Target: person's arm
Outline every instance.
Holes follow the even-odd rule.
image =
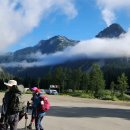
[[[2,101],[1,114],[1,120],[0,121],[3,122],[4,122],[7,112],[8,104],[8,102],[9,98],[8,100],[9,96],[9,92],[7,91],[4,96]]]
[[[2,102],[3,100],[2,104],[1,115],[5,115],[7,113],[8,103],[9,98],[8,100],[9,96],[9,92],[6,92],[4,96]]]

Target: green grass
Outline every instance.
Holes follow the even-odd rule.
[[[94,98],[90,93],[86,93],[82,91],[75,91],[77,92],[72,92],[64,93],[64,95],[67,95],[75,97],[88,98]]]
[[[118,101],[122,100],[120,101],[124,100],[122,101],[130,101],[130,95],[124,94],[124,97],[121,97],[119,92],[116,92],[114,96],[111,95],[111,91],[109,90],[104,90],[102,96],[98,99],[105,100]],[[67,92],[61,95],[67,95],[71,96],[76,97],[86,98],[95,99],[95,98],[90,92],[86,93],[80,90],[80,91],[71,92]]]

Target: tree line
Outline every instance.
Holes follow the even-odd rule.
[[[21,78],[19,77],[15,77],[7,73],[1,72],[0,75],[0,88],[1,90],[5,89],[5,86],[3,84],[4,81],[12,78],[17,80],[19,84],[20,83],[22,84],[26,87],[32,87],[37,86],[42,89],[48,89],[50,85],[59,85],[59,91],[60,93],[64,93],[68,91],[68,90],[72,90],[72,92],[74,92],[82,90],[83,93],[88,93],[92,95],[93,97],[98,98],[102,97],[104,90],[109,89],[111,92],[111,96],[114,97],[115,93],[118,92],[119,92],[120,96],[123,97],[128,87],[129,87],[128,82],[128,78],[124,72],[120,73],[120,75],[115,75],[115,77],[113,79],[110,75],[110,73],[114,73],[114,71],[109,72],[108,75],[111,77],[107,77],[107,74],[102,70],[98,64],[93,64],[90,69],[86,72],[81,70],[80,68],[76,69],[72,69],[68,68],[58,67],[54,70],[49,72],[48,73],[45,77],[36,78],[34,79],[30,77]],[[104,75],[105,73],[105,77]]]

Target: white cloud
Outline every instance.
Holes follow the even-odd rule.
[[[107,25],[113,24],[112,23],[115,19],[115,15],[111,10],[105,9],[102,11],[103,20],[104,19]]]
[[[113,58],[126,57],[130,57],[130,30],[127,34],[123,35],[119,38],[115,38],[109,39],[108,38],[104,39],[96,38],[89,40],[83,41],[76,45],[75,47],[71,48],[70,52],[73,57],[76,55],[85,56],[89,58]]]
[[[41,20],[43,20],[44,16],[45,16],[50,13],[55,11],[59,11],[59,10],[70,18],[74,18],[77,14],[77,10],[75,9],[73,0],[0,0],[0,43],[1,43],[0,47],[0,51],[1,51],[10,45],[14,43],[19,39],[26,34],[30,32],[36,27],[38,26]]]
[[[106,39],[95,38],[88,40],[82,41],[80,42],[76,45],[75,46],[66,48],[65,50],[61,52],[57,52],[53,54],[43,54],[40,52],[38,52],[34,54],[29,55],[28,58],[35,58],[37,61],[29,63],[27,61],[11,63],[5,64],[0,64],[3,66],[10,66],[14,67],[18,66],[23,67],[43,66],[49,65],[53,65],[66,62],[66,61],[71,60],[71,61],[76,59],[83,58],[90,58],[95,59],[100,58],[115,58],[126,57],[130,57],[130,29],[127,33],[123,35],[119,37],[121,38],[114,38],[110,39],[106,38]]]
[[[129,10],[130,12],[130,0],[96,0],[97,2],[97,4],[101,10],[102,16],[104,20],[108,26],[113,23],[115,19],[116,21],[116,11],[119,10],[124,10],[128,12]]]

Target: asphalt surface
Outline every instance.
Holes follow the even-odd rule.
[[[45,130],[130,130],[130,105],[129,103],[119,102],[115,102],[103,101],[87,99],[71,97],[69,96],[56,96],[48,95],[49,98],[51,103],[51,108],[43,119],[42,124],[43,125]],[[24,118],[19,122],[18,129],[19,130],[24,130],[25,128],[25,120]],[[26,101],[30,100],[31,96],[31,95],[27,94],[29,95],[25,95],[25,101]],[[27,120],[27,124],[29,124],[30,120],[30,111],[28,114],[29,119]],[[0,103],[3,96],[3,94],[0,94]],[[33,128],[35,130],[34,125]]]

